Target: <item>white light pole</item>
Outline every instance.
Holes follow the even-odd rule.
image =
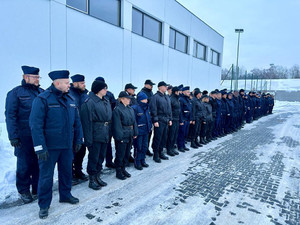
[[[237,76],[235,88],[237,91],[238,87],[239,71],[238,63],[239,57],[239,47],[240,37],[240,33],[243,33],[244,31],[244,29],[235,29],[235,32],[238,33],[238,40],[237,51],[237,55],[236,70]]]

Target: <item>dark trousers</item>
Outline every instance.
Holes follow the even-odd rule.
[[[72,175],[72,167],[73,153],[72,149],[65,149],[61,150],[49,150],[49,157],[47,161],[43,161],[39,160],[39,165],[40,173],[38,187],[38,203],[41,208],[46,208],[50,206],[52,198],[52,193],[53,179],[54,171],[56,163],[58,164],[58,173],[59,191],[60,199],[65,200],[71,197]]]
[[[111,164],[113,160],[112,145],[111,146],[112,137],[110,134],[109,139],[109,140],[107,144],[106,153],[106,164]]]
[[[32,193],[36,194],[37,193],[37,189],[39,177],[39,171],[38,160],[34,150],[33,144],[31,136],[27,137],[21,137],[20,139],[21,143],[21,147],[19,148],[15,148],[15,154],[17,157],[16,180],[16,186],[19,193],[22,194],[29,192],[30,192],[30,185],[32,189]]]
[[[85,156],[86,152],[86,146],[84,145],[83,144],[81,148],[76,154],[74,150],[73,168],[73,174],[76,174],[82,171],[82,166],[83,160]],[[73,145],[74,147],[76,146],[74,145]]]
[[[167,145],[167,150],[169,150],[173,149],[175,144],[177,140],[179,128],[179,121],[174,121],[173,119],[172,123],[172,127],[171,125],[168,130]]]
[[[126,143],[124,142],[116,141],[116,155],[115,160],[114,162],[117,169],[120,168],[125,168],[125,165],[128,164],[129,156],[130,156],[130,152],[132,144],[132,141]]]
[[[194,125],[190,125],[191,129],[190,128],[191,133],[191,137],[193,141],[194,140],[199,136],[200,136],[200,134],[202,122],[201,120],[196,120]]]
[[[200,137],[203,138],[206,136],[207,128],[207,123],[204,124],[202,121],[200,132]]]
[[[163,147],[166,146],[167,137],[168,125],[167,123],[159,122],[159,127],[155,127],[154,130],[154,135],[152,144],[152,148],[154,153],[162,153],[163,151]]]
[[[214,134],[212,135],[217,136],[221,134],[221,117],[216,117],[215,124]]]
[[[87,150],[89,150],[88,159],[87,169],[87,173],[92,176],[98,174],[102,169],[102,163],[104,162],[105,154],[106,156],[107,143],[95,142],[93,142],[93,145]]]
[[[185,148],[185,139],[188,134],[190,122],[188,121],[183,121],[184,125],[180,125],[179,127],[179,131],[177,141],[178,145],[178,149],[183,148]]]
[[[221,115],[221,134],[224,134],[225,133],[226,119],[226,115]]]
[[[225,132],[231,132],[232,130],[232,117],[230,116],[226,116],[225,128]]]
[[[134,148],[134,157],[135,165],[141,165],[142,162],[145,162],[146,154],[146,153],[148,149],[148,134],[144,134],[146,135],[138,135],[138,137],[137,138],[133,140]]]
[[[212,137],[212,133],[214,125],[214,121],[212,120],[208,121],[207,122],[206,135],[204,135],[208,138],[211,138]]]

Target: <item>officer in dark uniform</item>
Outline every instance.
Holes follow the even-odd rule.
[[[222,95],[220,91],[217,92],[217,96],[216,100],[218,105],[216,113],[215,130],[215,135],[216,137],[220,137],[221,135],[221,129],[222,131],[221,126],[222,108]]]
[[[161,159],[166,160],[169,158],[163,153],[163,147],[166,146],[168,126],[172,126],[172,113],[170,99],[165,93],[167,89],[167,85],[164,81],[158,82],[158,90],[156,94],[152,98],[150,102],[150,110],[152,118],[152,121],[154,125],[154,134],[152,146],[153,152],[154,152],[153,159],[155,162],[160,163]]]
[[[30,128],[29,125],[29,117],[33,100],[43,91],[39,86],[39,69],[34,67],[22,66],[23,74],[22,84],[8,92],[6,100],[5,112],[7,129],[10,142],[15,149],[14,153],[17,158],[16,179],[16,186],[21,198],[25,204],[33,201],[37,194],[38,177],[39,177],[38,161],[34,151]],[[31,188],[31,194],[30,191],[30,186]]]
[[[135,168],[139,170],[143,170],[143,167],[147,167],[149,166],[146,162],[145,160],[146,156],[146,152],[148,149],[148,136],[152,128],[151,116],[150,114],[147,95],[143,92],[140,92],[137,96],[137,100],[138,104],[131,106],[134,110],[138,128],[138,136],[134,141],[134,160]]]
[[[213,120],[212,113],[212,107],[210,103],[209,102],[209,96],[207,95],[203,95],[201,99],[202,104],[203,108],[203,118],[204,118],[202,126],[203,124],[203,130],[201,127],[201,136],[202,140],[199,142],[202,144],[206,144],[210,142],[207,139],[208,135],[210,131],[209,129],[210,129],[209,125],[212,121]]]
[[[182,152],[187,151],[190,149],[185,146],[185,138],[186,138],[188,134],[189,128],[190,123],[192,123],[192,107],[191,102],[189,97],[190,95],[190,87],[188,86],[182,88],[182,94],[179,99],[180,103],[181,112],[180,115],[180,119],[181,123],[180,124],[178,138],[177,140],[178,150]]]
[[[226,131],[227,135],[228,133],[232,133],[234,131],[234,127],[233,120],[235,117],[234,107],[233,96],[232,92],[229,92],[227,95],[228,112],[226,120],[226,129],[227,133]]]
[[[198,142],[198,138],[200,135],[201,128],[203,119],[204,119],[203,112],[204,114],[203,109],[201,106],[200,97],[201,99],[202,93],[199,91],[201,90],[196,89],[194,92],[194,96],[191,102],[192,102],[192,120],[195,121],[193,125],[192,126],[193,128],[191,132],[192,134],[191,147],[194,148],[202,147],[202,145]]]
[[[111,123],[112,122],[109,122],[110,130],[110,140],[107,145],[106,158],[106,162],[105,166],[109,168],[115,168],[115,166],[113,162],[113,157],[111,141],[112,141]],[[111,107],[112,111],[113,111],[116,105],[116,100],[113,93],[108,90],[105,96],[106,99],[109,100]],[[101,81],[105,83],[105,79],[102,77],[98,77],[94,80],[98,80]]]
[[[129,83],[125,85],[125,91],[131,96],[131,100],[130,105],[131,106],[138,104],[136,99],[135,96],[135,90],[138,88],[136,87],[131,83]]]
[[[172,93],[170,97],[171,106],[172,114],[172,126],[170,126],[168,131],[167,146],[167,154],[171,156],[177,155],[179,154],[174,147],[175,144],[177,140],[179,127],[180,119],[180,111],[179,92],[179,88],[177,87],[173,87],[172,89]]]
[[[82,75],[78,74],[71,76],[72,82],[70,86],[69,94],[73,97],[75,101],[79,111],[80,112],[81,105],[83,104],[88,97],[88,90],[86,90],[85,79],[86,78]],[[79,182],[78,180],[87,181],[88,179],[87,175],[82,172],[82,165],[86,152],[86,146],[84,145],[83,144],[81,148],[76,154],[74,150],[73,169],[73,178],[72,183],[75,184]]]
[[[73,144],[75,144],[75,152],[80,151],[83,140],[82,129],[78,109],[74,100],[68,93],[70,85],[69,82],[69,71],[65,70],[53,71],[49,73],[49,77],[53,80],[53,84],[33,101],[32,110],[29,120],[34,146],[39,162],[40,173],[38,187],[38,202],[40,209],[39,216],[43,219],[47,217],[52,198],[52,192],[54,169],[57,162],[58,165],[60,202],[64,202],[72,204],[78,203],[79,199],[71,196],[72,174]]]
[[[129,157],[133,139],[137,138],[138,130],[136,121],[134,111],[129,105],[130,103],[131,97],[126,91],[121,91],[118,97],[120,102],[113,111],[112,122],[112,131],[116,144],[116,156],[115,160],[116,172],[116,178],[123,180],[130,177],[132,176],[125,170],[125,166],[128,162]]]
[[[84,133],[84,141],[89,150],[88,160],[87,171],[89,175],[89,186],[91,189],[98,190],[103,186],[108,185],[99,177],[101,176],[102,164],[105,158],[106,154],[107,144],[109,141],[109,136],[110,130],[109,123],[112,118],[112,112],[110,104],[108,100],[104,97],[107,91],[107,87],[106,83],[95,80],[92,85],[92,92],[89,93],[89,97],[81,107],[81,120]]]
[[[156,84],[149,79],[147,79],[144,84],[144,88],[142,88],[140,92],[143,92],[147,95],[148,99],[148,104],[150,104],[151,99],[153,95],[153,90],[152,92],[153,86]],[[146,155],[151,156],[153,156],[153,153],[149,151],[150,142],[152,134],[152,130],[151,130],[148,137],[148,149],[146,153]]]
[[[215,135],[215,127],[217,110],[218,104],[216,100],[216,96],[217,92],[216,91],[212,91],[210,92],[209,103],[211,104],[212,108],[212,114],[213,118],[211,124],[209,124],[210,128],[210,132],[208,136],[209,136],[209,141],[212,140],[216,140]]]

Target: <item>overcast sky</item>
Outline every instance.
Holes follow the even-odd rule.
[[[237,46],[238,34],[234,32],[236,27],[245,29],[240,38],[240,50],[239,65],[244,67],[249,71],[255,67],[260,68],[269,68],[270,63],[290,67],[295,64],[300,64],[300,0],[177,0],[201,19],[221,34],[224,38],[223,61],[223,68],[229,68],[232,63],[236,64]]]

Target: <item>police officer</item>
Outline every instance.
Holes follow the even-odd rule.
[[[85,80],[84,76],[80,74],[76,74],[71,77],[72,81],[69,92],[72,97],[73,97],[80,112],[81,105],[83,104],[88,97],[88,90],[86,90]],[[78,183],[81,179],[81,181],[87,181],[88,177],[82,171],[82,165],[84,157],[86,153],[86,146],[84,145],[83,144],[81,148],[76,154],[74,150],[73,169],[73,181],[72,179],[73,184],[74,184]]]
[[[91,90],[93,91],[89,93],[89,97],[81,107],[81,120],[84,133],[84,141],[89,150],[88,160],[87,171],[89,175],[89,188],[96,190],[98,190],[103,186],[108,185],[100,177],[102,168],[102,164],[105,158],[106,154],[107,144],[109,141],[109,136],[110,130],[109,123],[112,118],[112,113],[111,106],[108,100],[104,97],[107,91],[107,87],[106,83],[97,80],[93,82]]]
[[[167,85],[164,81],[158,82],[158,90],[156,94],[152,98],[150,102],[150,110],[152,118],[152,121],[154,125],[154,134],[152,146],[153,152],[154,152],[153,159],[155,162],[160,163],[161,159],[166,160],[169,158],[163,153],[163,147],[166,145],[167,137],[168,126],[172,126],[172,115],[170,99],[165,93],[167,90]]]
[[[39,69],[34,67],[22,66],[23,74],[23,79],[21,85],[16,87],[8,92],[6,100],[6,108],[5,112],[8,135],[11,145],[15,148],[14,153],[17,158],[16,179],[16,186],[22,200],[25,204],[33,201],[37,194],[38,176],[39,176],[38,161],[34,151],[30,128],[29,125],[29,117],[33,100],[43,91],[39,86]],[[31,188],[31,194],[30,191],[30,186]]]
[[[192,122],[192,107],[191,102],[189,98],[190,94],[190,87],[188,86],[182,88],[182,94],[179,99],[180,103],[181,112],[180,115],[180,121],[181,121],[179,129],[178,138],[177,137],[178,150],[182,152],[187,151],[190,149],[185,146],[185,138],[187,137],[189,129],[189,126]]]
[[[194,96],[191,101],[192,105],[192,120],[195,121],[191,128],[193,128],[191,132],[192,133],[191,140],[191,147],[194,148],[202,147],[202,146],[198,141],[198,136],[200,136],[200,134],[202,123],[204,116],[203,108],[201,105],[200,99],[202,95],[202,94],[199,89],[196,89],[193,94]]]
[[[110,129],[110,141],[108,142],[106,154],[106,162],[105,166],[109,168],[115,168],[115,166],[113,162],[113,157],[111,141],[112,139],[111,126],[111,122],[109,123]],[[117,103],[113,93],[108,90],[105,96],[106,99],[109,100],[111,106],[112,112],[115,107]],[[102,77],[100,76],[95,79],[96,80],[101,81],[105,83],[105,79]]]
[[[147,95],[148,99],[148,104],[150,104],[151,99],[153,95],[153,90],[152,92],[153,86],[156,84],[149,79],[147,79],[144,83],[144,87],[142,88],[140,92],[144,92]],[[146,153],[146,155],[151,156],[153,156],[153,153],[149,150],[150,142],[152,134],[152,130],[151,130],[148,137],[148,149]]]
[[[131,106],[134,110],[138,128],[138,136],[134,141],[134,160],[135,168],[139,170],[143,170],[143,167],[147,167],[150,166],[146,163],[145,159],[146,155],[146,151],[148,150],[148,136],[152,128],[151,116],[150,114],[147,95],[143,92],[140,92],[137,96],[137,100],[138,104]]]
[[[75,204],[79,202],[79,199],[71,196],[72,174],[73,143],[74,143],[76,152],[80,150],[83,141],[81,124],[78,109],[73,98],[68,93],[70,85],[69,82],[69,71],[64,70],[54,71],[49,73],[49,77],[53,80],[53,84],[33,101],[32,110],[29,121],[35,150],[39,161],[40,176],[38,186],[38,202],[40,209],[39,216],[42,220],[47,217],[52,198],[53,175],[56,163],[58,164],[59,190],[60,202]]]
[[[172,93],[170,97],[171,106],[172,114],[172,126],[170,126],[168,131],[167,146],[167,154],[171,156],[174,156],[180,154],[176,150],[174,146],[177,140],[179,127],[180,119],[180,111],[179,92],[179,88],[175,86],[175,87],[172,88]]]
[[[130,105],[131,106],[138,104],[136,99],[135,96],[135,90],[138,88],[136,87],[131,83],[129,83],[125,85],[125,91],[131,96],[131,100]]]
[[[138,130],[136,121],[134,111],[129,105],[130,103],[131,97],[126,91],[121,91],[118,97],[120,102],[113,111],[112,122],[112,131],[116,144],[116,156],[115,160],[116,172],[116,178],[123,180],[132,176],[125,170],[125,166],[128,162],[130,154],[130,150],[132,145],[133,138],[136,138],[138,134]]]

